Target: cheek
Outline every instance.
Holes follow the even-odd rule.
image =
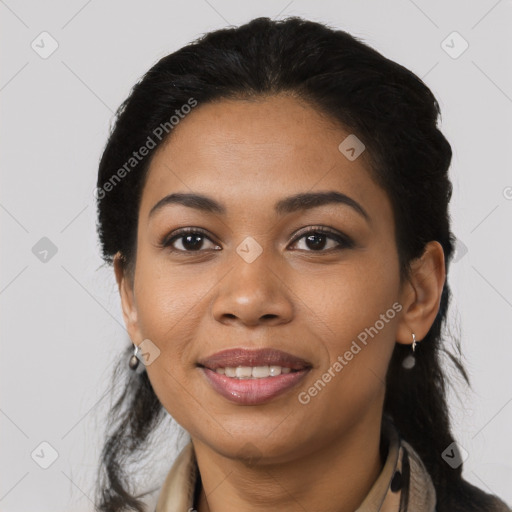
[[[321,425],[334,431],[343,423],[363,413],[368,404],[383,391],[383,380],[393,347],[397,312],[393,306],[398,296],[398,278],[393,266],[395,262],[378,256],[376,250],[366,252],[343,264],[333,265],[329,268],[310,265],[307,270],[288,267],[281,277],[287,284],[281,291],[294,303],[295,317],[292,321],[291,328],[295,325],[295,332],[303,335],[304,342],[315,346],[319,365],[313,378],[298,391],[291,406],[305,428],[311,421],[311,429],[318,429]],[[210,343],[208,334],[214,326],[207,312],[213,292],[227,270],[223,266],[213,267],[208,271],[204,267],[199,275],[189,267],[170,266],[163,258],[142,254],[137,260],[136,293],[139,324],[143,336],[153,341],[161,350],[160,357],[147,367],[148,375],[159,400],[174,419],[193,435],[219,429],[211,417],[218,417],[210,407],[203,385],[194,386],[194,352]],[[318,380],[329,380],[324,387],[316,386],[317,391],[308,406],[301,405],[297,398],[300,391],[308,393]],[[205,415],[205,408],[212,413]]]
[[[303,429],[322,430],[327,436],[330,431],[334,436],[341,426],[347,425],[366,414],[384,398],[386,373],[394,346],[397,320],[401,307],[385,286],[377,290],[375,286],[368,286],[368,290],[359,283],[353,287],[349,279],[339,283],[332,279],[324,291],[326,299],[317,303],[314,309],[321,317],[323,336],[319,338],[328,357],[324,358],[320,367],[315,371],[315,375],[301,388],[300,402],[309,413],[303,425]]]
[[[295,295],[301,298],[301,302],[304,306],[304,314],[322,326],[324,337],[331,359],[348,349],[352,340],[359,338],[364,343],[365,337],[394,343],[394,328],[401,306],[397,302],[399,294],[398,260],[392,250],[387,257],[379,257],[383,252],[373,249],[358,254],[345,263],[333,267],[327,272],[309,273],[297,273],[292,286]]]
[[[398,273],[394,271],[394,265],[398,263],[392,257],[387,260],[380,258],[368,251],[353,264],[339,267],[334,271],[321,279],[321,286],[315,286],[315,279],[302,279],[296,282],[296,292],[307,306],[304,310],[317,324],[322,333],[318,338],[328,355],[316,377],[328,382],[329,391],[321,391],[326,403],[334,401],[347,407],[356,407],[367,402],[374,395],[382,390],[389,361],[396,342],[395,338],[397,323],[402,306],[398,301],[399,295],[399,282]]]
[[[135,287],[139,327],[145,336],[162,345],[161,350],[179,352],[186,346],[192,333],[192,329],[197,323],[208,299],[208,291],[215,285],[216,279],[211,273],[203,271],[199,277],[190,265],[184,265],[170,264],[163,251],[158,253],[150,248],[142,248],[138,254]]]
[[[194,362],[198,344],[202,340],[208,339],[208,326],[201,327],[205,320],[205,309],[208,305],[209,292],[218,280],[208,272],[203,272],[201,278],[194,277],[194,272],[172,268],[160,258],[149,259],[141,250],[141,258],[138,254],[135,284],[138,323],[142,338],[151,340],[160,350],[160,355],[146,369],[153,388],[161,403],[177,422],[183,426],[190,432],[194,432],[194,424],[189,421],[189,417],[194,416],[195,404],[204,403],[197,391],[189,389],[189,382],[192,372],[196,370]],[[201,414],[198,409],[195,415]]]

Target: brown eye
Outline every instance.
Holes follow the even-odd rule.
[[[304,231],[294,240],[293,245],[297,245],[299,241],[304,240],[304,247],[297,249],[309,252],[327,252],[354,247],[353,241],[345,235],[322,227],[312,227]],[[221,250],[220,246],[213,242],[204,229],[190,227],[188,228],[183,228],[165,238],[160,242],[160,246],[168,249],[172,252],[184,253],[199,252],[206,250]]]
[[[166,238],[160,245],[169,249],[174,252],[198,252],[204,249],[205,242],[208,241],[214,246],[205,248],[208,249],[214,249],[219,245],[214,244],[206,234],[204,231],[198,228],[184,228],[173,234],[170,238]],[[174,242],[178,242],[181,247],[176,247]]]
[[[329,230],[325,228],[313,227],[304,232],[294,240],[294,244],[303,239],[304,239],[304,244],[306,248],[299,248],[299,250],[305,250],[309,252],[327,252],[331,250],[339,250],[345,248],[349,248],[353,246],[353,242],[345,235]],[[331,246],[326,248],[329,240],[331,241]]]

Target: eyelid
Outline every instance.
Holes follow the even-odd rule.
[[[353,240],[348,236],[343,233],[326,226],[317,225],[308,226],[298,231],[291,242],[291,245],[293,245],[310,233],[317,233],[325,235],[338,243],[338,247],[332,248],[327,250],[309,251],[305,252],[320,253],[325,253],[346,248],[350,248],[354,246]],[[196,253],[205,252],[205,250],[191,251],[184,251],[180,249],[175,249],[169,246],[176,240],[190,233],[194,234],[197,233],[202,235],[216,245],[221,245],[213,240],[207,230],[199,227],[189,226],[190,227],[181,228],[174,231],[169,235],[165,235],[159,242],[159,247],[168,249],[173,252],[184,253]]]
[[[173,240],[178,239],[188,234],[193,234],[198,233],[203,235],[207,238],[213,243],[220,245],[215,242],[210,235],[207,230],[202,228],[193,226],[188,227],[180,228],[174,231],[168,235],[164,235],[159,241],[159,246],[162,248],[166,248],[170,245]],[[201,251],[190,251],[174,250],[177,252],[203,252]]]
[[[340,249],[354,247],[354,242],[350,237],[339,231],[329,227],[320,225],[313,225],[300,230],[296,234],[292,242],[293,245],[310,233],[316,233],[323,234],[336,241],[339,245],[338,247],[327,250],[313,251],[307,251],[305,252],[318,253],[325,253]]]

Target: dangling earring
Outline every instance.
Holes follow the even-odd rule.
[[[402,363],[402,365],[405,369],[409,370],[413,368],[414,367],[416,362],[415,358],[413,354],[408,354],[404,359]],[[414,333],[412,333],[413,342],[412,345],[412,350],[414,354],[414,352],[416,347],[417,341],[416,343],[416,338]]]
[[[135,371],[137,368],[139,364],[139,360],[137,356],[137,351],[138,353],[139,348],[138,346],[134,344],[134,352],[132,356],[130,357],[129,362],[129,367],[130,369]]]

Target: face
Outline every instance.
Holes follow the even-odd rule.
[[[171,139],[154,154],[141,200],[134,281],[124,287],[123,308],[130,335],[136,344],[148,339],[161,352],[146,368],[156,394],[170,415],[189,432],[193,439],[228,457],[236,457],[248,443],[271,460],[293,459],[297,454],[327,446],[369,416],[380,420],[386,371],[401,323],[403,291],[401,287],[392,208],[387,195],[370,177],[364,155],[350,160],[337,148],[350,133],[317,112],[314,108],[291,97],[281,95],[252,101],[226,100],[197,106],[174,130]],[[301,360],[294,369],[250,383],[203,368],[198,364],[227,349],[269,349],[279,350]],[[200,209],[200,201],[181,202],[167,197],[176,194],[200,194],[211,201]],[[302,200],[287,200],[295,195],[327,194]],[[249,366],[280,366],[270,359]],[[211,361],[210,366],[227,366],[224,360]]]

